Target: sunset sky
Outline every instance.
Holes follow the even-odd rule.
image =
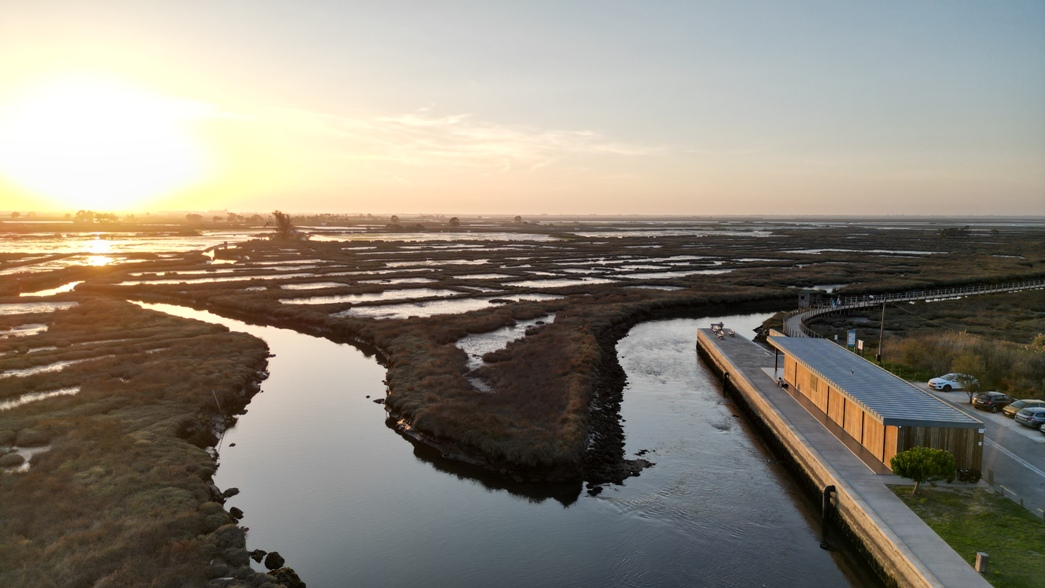
[[[876,2],[543,2],[183,0],[34,1],[4,3],[0,22],[0,210],[199,210],[382,213],[529,214],[838,214],[1045,215],[1045,2],[896,1]]]

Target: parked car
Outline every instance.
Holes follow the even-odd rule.
[[[1015,421],[1025,426],[1035,428],[1040,430],[1040,426],[1045,425],[1045,407],[1037,407],[1035,408],[1025,408],[1020,410],[1015,417]]]
[[[971,386],[979,382],[971,375],[959,373],[949,373],[942,376],[930,379],[928,382],[929,387],[938,390],[946,391],[957,390],[962,390],[966,385]]]
[[[1013,402],[1002,409],[1003,415],[1013,419],[1016,413],[1025,408],[1045,407],[1045,400],[1031,399],[1021,399]]]
[[[991,391],[989,392],[978,393],[973,399],[973,406],[978,409],[985,410],[995,413],[1015,400],[1002,392]]]

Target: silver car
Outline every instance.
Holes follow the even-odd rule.
[[[1040,407],[1021,409],[1014,417],[1015,421],[1025,426],[1036,428],[1040,429],[1041,425],[1045,425],[1045,408]]]

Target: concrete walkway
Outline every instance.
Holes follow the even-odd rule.
[[[990,586],[979,574],[900,500],[886,485],[898,482],[882,465],[871,466],[847,445],[787,391],[777,386],[774,374],[774,353],[740,336],[719,338],[709,329],[699,329],[698,342],[729,376],[733,384],[744,394],[758,395],[747,399],[794,455],[797,461],[818,484],[835,484],[838,490],[839,511],[878,559],[887,559],[894,563],[878,561],[888,572],[898,574],[900,584],[956,588]],[[783,369],[783,355],[779,356],[779,369]]]

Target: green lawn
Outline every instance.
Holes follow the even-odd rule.
[[[911,496],[911,486],[895,486],[891,489],[960,555],[972,565],[975,561],[977,551],[983,551],[989,555],[989,570],[984,576],[992,585],[1000,588],[1041,587],[1045,578],[1045,522],[1016,503],[989,490],[976,488],[923,488],[918,496]]]

